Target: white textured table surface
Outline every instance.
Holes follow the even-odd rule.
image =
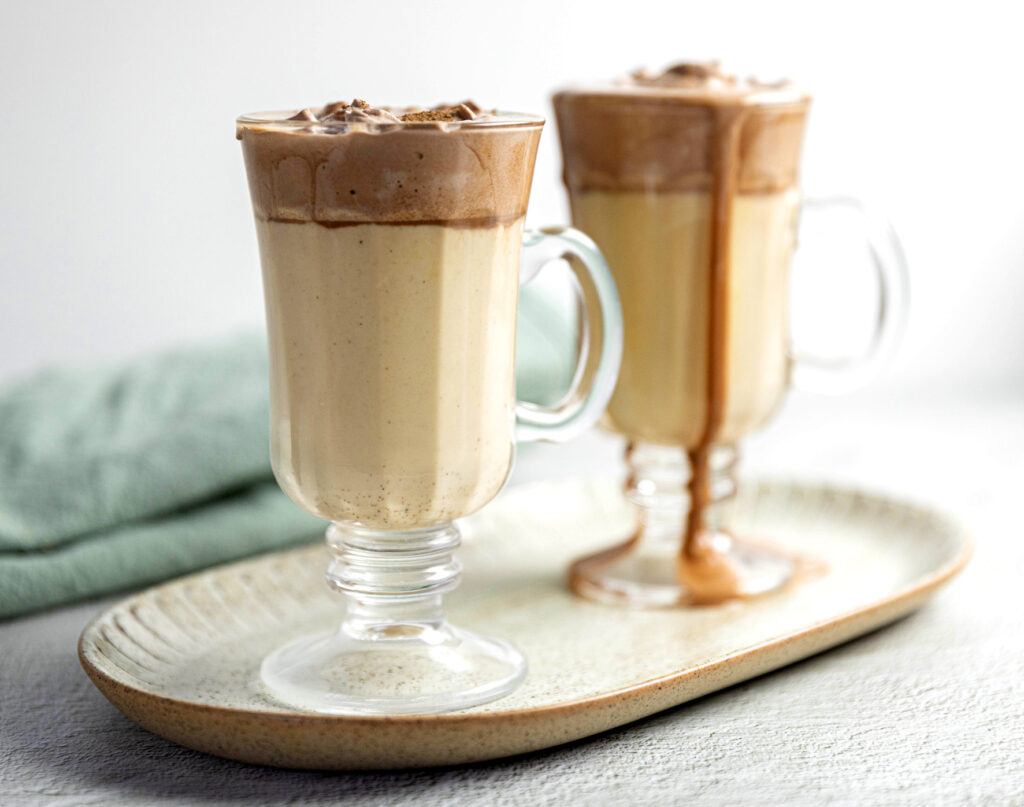
[[[0,623],[0,804],[76,805],[265,803],[270,804],[641,804],[1024,804],[1024,529],[1021,518],[1024,483],[1024,398],[972,403],[880,400],[793,398],[775,424],[748,445],[743,472],[826,480],[910,496],[956,514],[977,535],[977,554],[965,573],[914,616],[823,655],[586,741],[523,757],[452,769],[366,774],[320,774],[257,768],[201,755],[149,734],[123,717],[93,688],[78,665],[74,648],[82,626],[116,597]],[[592,434],[570,447],[541,447],[523,453],[514,480],[522,482],[556,475],[614,473],[619,448],[615,440]]]

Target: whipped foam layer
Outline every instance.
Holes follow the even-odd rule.
[[[340,101],[328,103],[321,107],[307,107],[281,120],[328,124],[359,124],[377,127],[393,125],[433,123],[438,124],[478,120],[490,120],[499,118],[495,111],[486,112],[472,100],[466,100],[456,104],[441,104],[430,108],[414,107],[398,108],[374,106],[361,99],[355,99],[351,102]],[[268,119],[267,123],[275,121]]]
[[[718,61],[705,62],[681,62],[659,71],[640,69],[622,78],[568,88],[563,93],[574,92],[588,94],[626,95],[651,98],[682,98],[705,104],[738,105],[754,105],[806,103],[811,96],[789,79],[765,80],[754,77],[742,77],[724,70]]]
[[[716,165],[726,141],[734,142],[738,192],[757,193],[783,190],[796,186],[804,124],[811,96],[788,81],[767,82],[752,78],[742,79],[723,70],[718,62],[682,62],[660,72],[638,71],[621,80],[563,90],[553,97],[563,152],[565,181],[570,189],[652,192],[705,191],[711,188]]]
[[[541,117],[484,110],[472,101],[433,107],[377,107],[359,99],[292,111],[244,116],[237,120],[236,135],[242,142],[256,218],[273,221],[316,222],[328,227],[364,223],[457,223],[461,226],[486,226],[518,219],[525,213],[536,150],[543,121]]]
[[[796,86],[789,80],[765,81],[752,76],[743,78],[723,70],[718,60],[707,62],[682,62],[671,66],[660,72],[655,72],[645,69],[638,70],[618,83],[622,86],[696,90],[734,95],[780,90],[796,91]]]

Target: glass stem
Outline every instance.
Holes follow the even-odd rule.
[[[645,543],[666,543],[683,549],[681,542],[687,538],[687,524],[697,524],[703,532],[720,532],[723,521],[721,506],[735,495],[737,487],[735,475],[739,456],[734,446],[717,444],[709,450],[706,473],[707,501],[702,513],[690,517],[691,498],[688,492],[692,472],[691,463],[684,449],[638,442],[628,445],[626,456],[629,472],[626,487],[626,498],[638,506],[640,527],[637,538]]]
[[[730,445],[712,446],[698,461],[696,484],[691,484],[691,464],[695,458],[682,448],[633,442],[626,451],[630,471],[625,495],[637,508],[637,528],[626,542],[576,560],[569,569],[569,583],[575,593],[602,602],[648,607],[714,605],[732,599],[745,598],[776,590],[794,576],[795,562],[791,556],[735,539],[731,533],[732,515],[725,510],[737,489],[735,474],[738,452]],[[695,504],[690,497],[693,489],[700,500]],[[690,513],[694,506],[702,506],[700,513]]]
[[[347,609],[341,630],[353,638],[392,641],[422,639],[444,625],[442,595],[458,586],[462,567],[452,554],[460,543],[460,534],[454,524],[450,522],[427,529],[404,531],[378,531],[350,525],[334,524],[327,529],[327,542],[331,557],[327,573],[328,583],[347,597]]]
[[[724,505],[735,496],[737,489],[737,480],[738,452],[735,446],[719,444],[710,447],[706,461],[706,483],[708,487],[708,493],[702,520],[703,529],[709,533],[718,533],[722,531],[724,522]],[[691,458],[691,474],[693,463]]]

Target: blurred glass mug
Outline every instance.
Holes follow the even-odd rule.
[[[237,121],[252,197],[263,272],[270,355],[272,461],[280,486],[301,508],[332,523],[327,536],[331,557],[327,582],[348,597],[341,628],[295,640],[266,656],[260,674],[269,692],[284,703],[315,711],[340,714],[427,713],[468,707],[508,694],[525,678],[527,661],[513,645],[453,627],[442,616],[441,595],[457,586],[461,567],[452,556],[460,535],[453,521],[482,508],[501,490],[512,468],[515,440],[567,440],[588,428],[601,416],[613,390],[621,355],[621,314],[613,279],[591,240],[568,228],[522,233],[542,117],[505,113],[476,117],[469,106],[411,113],[408,121],[356,101],[313,110],[243,116]],[[553,261],[572,256],[593,328],[580,362],[596,358],[599,370],[550,408],[515,402],[514,359],[518,287]]]
[[[588,233],[603,251],[618,284],[624,316],[624,354],[619,380],[603,422],[629,439],[627,497],[639,506],[639,528],[625,543],[575,562],[569,580],[575,592],[598,600],[654,607],[710,603],[765,593],[784,585],[795,573],[796,561],[783,553],[735,540],[723,522],[723,504],[735,490],[736,443],[772,417],[789,383],[808,390],[837,392],[863,385],[895,351],[907,314],[907,270],[896,235],[854,200],[836,199],[801,205],[797,177],[809,96],[788,85],[738,81],[719,72],[716,65],[685,64],[658,75],[636,74],[631,81],[603,88],[560,91],[554,99],[574,225]],[[793,353],[789,338],[789,271],[801,208],[832,213],[841,211],[859,218],[879,284],[879,314],[871,344],[863,356],[835,362]]]

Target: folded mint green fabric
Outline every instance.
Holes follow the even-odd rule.
[[[260,332],[204,345],[179,348],[113,366],[50,369],[0,389],[0,618],[99,594],[144,585],[204,567],[319,537],[325,524],[299,510],[273,483],[269,460],[267,373],[265,341]],[[523,291],[518,334],[517,377],[520,398],[542,403],[556,399],[571,381],[576,330],[572,319],[528,287]]]

